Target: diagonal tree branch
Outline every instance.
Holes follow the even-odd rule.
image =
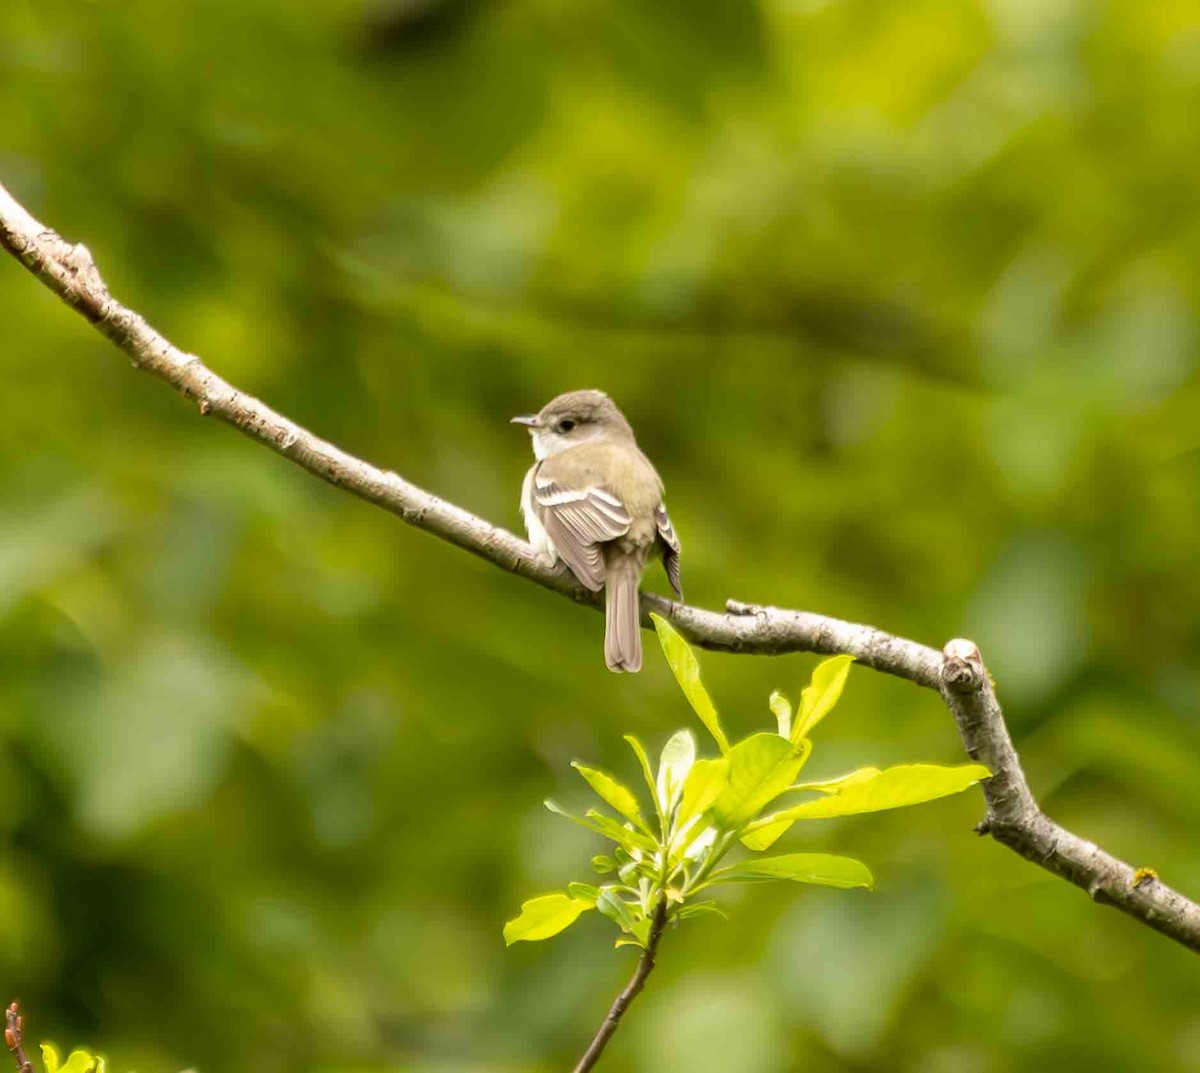
[[[978,649],[969,641],[952,641],[943,652],[872,628],[812,613],[729,601],[723,613],[692,607],[652,594],[642,594],[643,621],[653,610],[669,619],[691,642],[708,649],[770,655],[797,651],[850,654],[863,664],[941,693],[956,720],[967,752],[995,772],[983,785],[989,813],[979,828],[1025,857],[1191,949],[1200,953],[1200,906],[1160,882],[1149,869],[1136,870],[1050,821],[1039,809],[1027,785]],[[322,479],[386,509],[408,523],[509,571],[582,604],[600,607],[597,597],[579,586],[568,572],[543,564],[524,541],[401,478],[342,451],[219,377],[196,356],[179,350],[135,312],[112,299],[86,247],[69,243],[38,222],[0,185],[0,243],[52,291],[91,322],[129,357],[135,366],[162,379],[196,404],[201,414],[219,418]]]
[[[982,784],[989,815],[976,828],[1050,872],[1084,889],[1097,903],[1110,904],[1187,947],[1200,953],[1200,907],[1162,882],[1151,868],[1134,868],[1053,822],[1039,808],[1028,786],[978,647],[972,641],[957,639],[946,644],[941,676],[943,697],[954,716],[968,755],[988,766],[995,774]]]

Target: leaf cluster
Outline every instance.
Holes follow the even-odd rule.
[[[573,765],[610,812],[592,808],[579,817],[548,800],[545,807],[613,842],[612,851],[592,858],[593,871],[608,879],[600,883],[571,882],[566,890],[530,899],[504,928],[505,943],[546,939],[566,929],[584,913],[594,909],[618,926],[617,945],[649,946],[655,915],[663,903],[668,924],[705,913],[726,914],[707,894],[724,883],[784,880],[846,889],[871,887],[874,881],[866,864],[854,858],[825,853],[793,853],[767,857],[753,856],[726,865],[727,855],[740,846],[756,854],[769,848],[797,821],[875,812],[926,802],[962,791],[990,774],[984,765],[907,764],[885,769],[865,767],[828,782],[797,781],[812,751],[811,733],[839,702],[853,659],[842,654],[821,662],[800,695],[798,709],[778,690],[768,699],[777,727],[730,744],[712,700],[702,682],[695,652],[668,622],[655,614],[653,619],[665,655],[679,686],[718,748],[716,757],[699,757],[691,730],[679,730],[665,743],[655,767],[642,743],[632,735],[625,736],[642,772],[651,808],[644,810],[636,794],[612,774],[577,761]]]

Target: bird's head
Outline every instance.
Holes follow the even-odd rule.
[[[540,460],[552,456],[580,443],[603,439],[621,439],[632,441],[634,437],[631,426],[619,409],[606,394],[597,390],[580,390],[563,394],[550,401],[537,414],[514,417],[511,422],[526,426],[531,434],[535,456]]]

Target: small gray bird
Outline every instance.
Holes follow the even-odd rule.
[[[642,661],[638,584],[650,553],[660,553],[671,587],[681,599],[680,545],[663,504],[663,485],[655,469],[639,448],[629,422],[608,396],[594,389],[564,393],[545,405],[538,414],[512,418],[530,431],[536,461],[525,477],[520,502],[531,544],[541,558],[565,562],[577,579],[590,591],[606,590],[605,662],[611,671],[639,671]]]

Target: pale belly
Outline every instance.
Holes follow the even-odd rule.
[[[545,530],[532,505],[532,485],[535,466],[528,471],[523,482],[520,506],[524,519],[529,541],[538,558],[553,564],[558,558],[557,551]]]

